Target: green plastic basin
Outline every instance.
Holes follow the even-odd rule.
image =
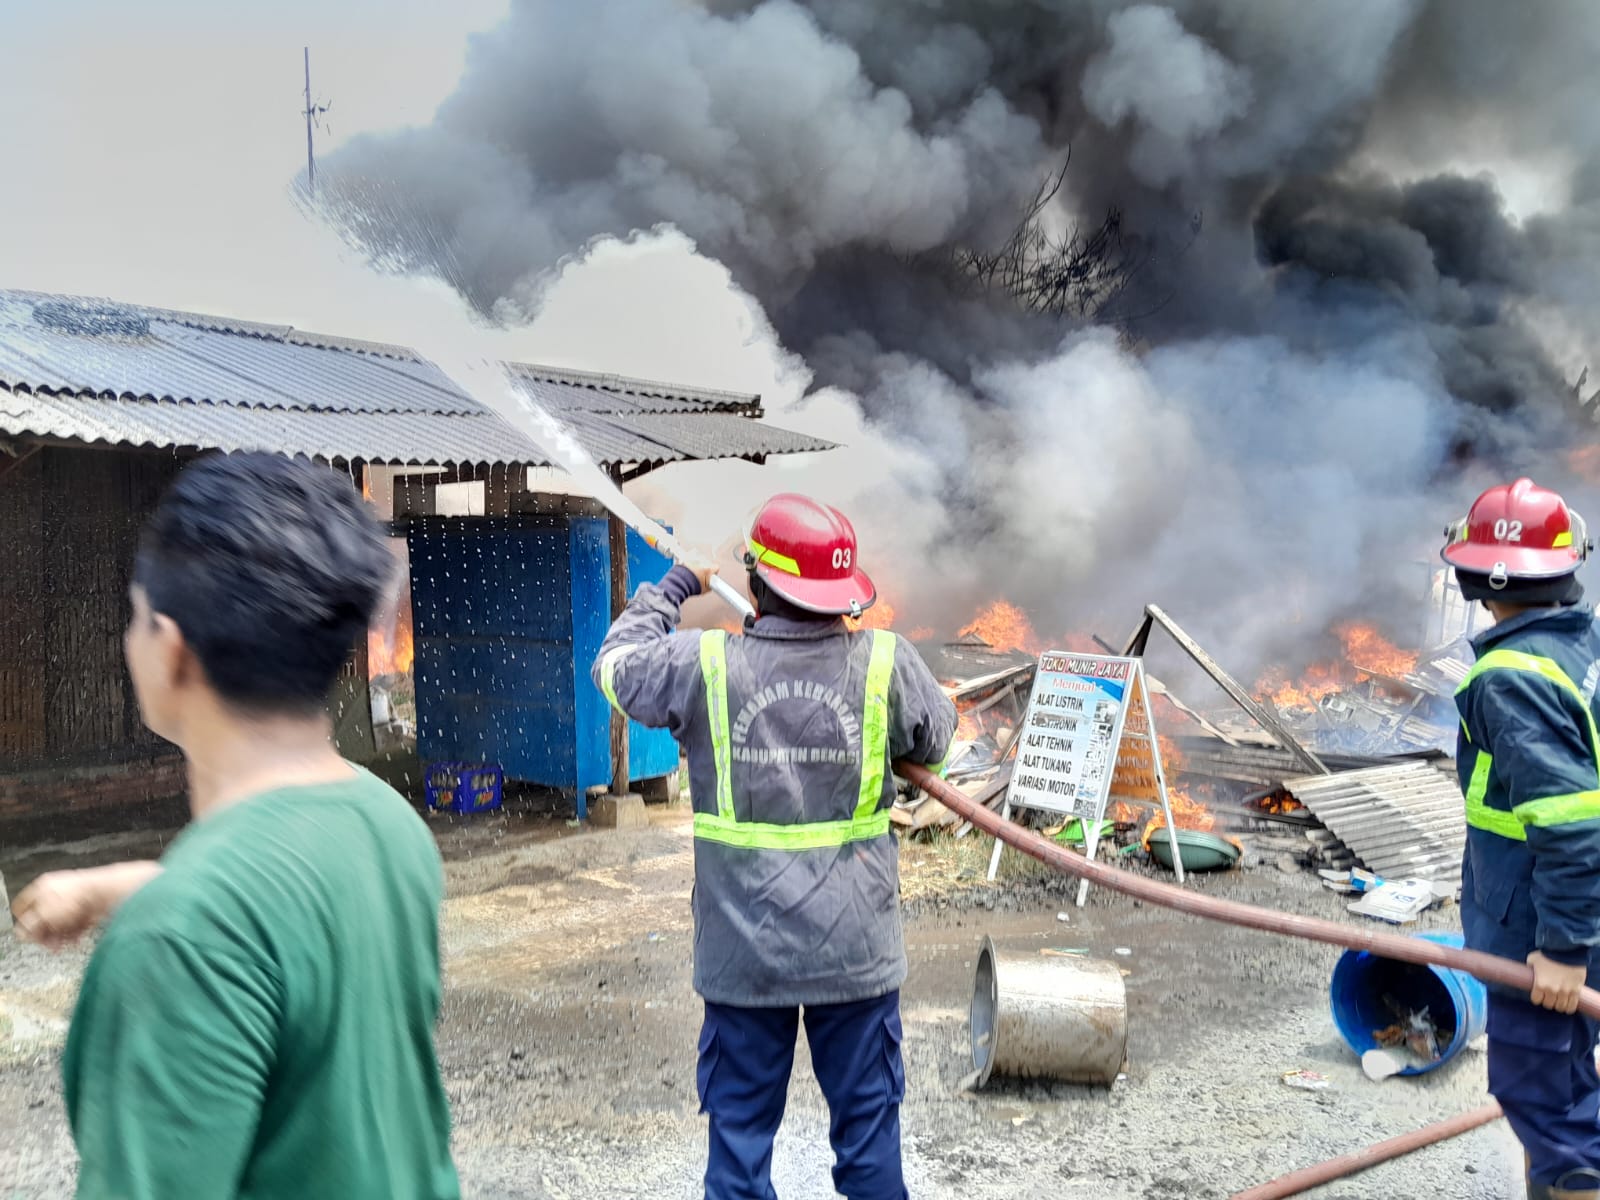
[[[1185,871],[1203,872],[1228,868],[1236,864],[1241,854],[1240,848],[1226,838],[1199,831],[1178,829],[1177,838],[1179,851]],[[1173,859],[1168,830],[1160,828],[1151,835],[1149,845],[1150,852],[1157,861],[1169,869],[1173,869]]]

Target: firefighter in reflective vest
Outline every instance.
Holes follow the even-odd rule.
[[[1491,988],[1488,1024],[1488,1084],[1528,1154],[1528,1196],[1600,1198],[1600,1082],[1594,1058],[1600,1023],[1576,1012],[1579,990],[1600,980],[1600,738],[1596,728],[1596,691],[1600,681],[1600,633],[1575,575],[1591,548],[1583,523],[1558,495],[1524,479],[1486,491],[1448,534],[1442,558],[1454,569],[1465,598],[1485,604],[1497,622],[1473,641],[1477,662],[1456,694],[1461,721],[1457,761],[1465,797],[1468,833],[1463,879],[1462,918],[1468,947],[1532,965],[1536,983],[1531,995]]]
[[[643,585],[612,627],[593,669],[596,682],[616,709],[649,727],[668,727],[686,752],[694,809],[694,987],[704,1000],[697,1079],[702,1111],[710,1117],[706,1197],[763,1200],[774,1195],[770,1179],[773,1139],[781,1123],[801,1015],[816,1076],[830,1109],[835,1186],[849,1200],[903,1200],[899,1112],[904,1089],[898,992],[907,972],[898,905],[897,844],[888,819],[896,788],[889,764],[899,758],[936,766],[946,756],[956,728],[956,712],[913,646],[886,631],[850,631],[841,617],[863,613],[877,594],[857,562],[856,532],[839,511],[799,495],[779,495],[763,506],[750,531],[745,563],[758,616],[743,635],[677,632],[681,603],[707,586],[712,569],[674,566],[659,585]]]

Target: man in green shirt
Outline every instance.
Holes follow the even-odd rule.
[[[143,720],[184,752],[193,820],[160,862],[47,875],[18,897],[15,909],[21,935],[55,947],[111,917],[85,974],[63,1059],[66,1106],[80,1157],[78,1197],[124,1200],[228,1199],[455,1200],[460,1191],[449,1150],[449,1114],[433,1043],[441,992],[437,916],[443,893],[441,859],[424,823],[398,794],[336,754],[325,704],[336,675],[379,600],[393,566],[379,530],[347,478],[305,462],[265,454],[210,457],[186,469],[147,525],[133,573],[126,655]]]

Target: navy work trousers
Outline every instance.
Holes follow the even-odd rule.
[[[1494,992],[1490,995],[1488,1023],[1488,1089],[1499,1103],[1528,1156],[1530,1179],[1548,1186],[1562,1186],[1569,1174],[1600,1170],[1600,1077],[1595,1066],[1595,1049],[1600,1023],[1581,1014],[1565,1015],[1535,1006],[1527,999]]]
[[[899,1109],[904,1093],[898,990],[876,999],[846,1004],[807,1006],[803,1015],[815,1073],[830,1110],[830,1139],[835,1154],[834,1185],[849,1200],[908,1200],[901,1165]],[[705,1182],[706,1200],[777,1200],[771,1177],[773,1141],[783,1116],[801,1012],[799,1008],[745,1008],[707,1003],[700,1040],[697,1079],[702,1111],[709,1116],[709,1151]]]

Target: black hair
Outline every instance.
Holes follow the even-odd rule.
[[[375,519],[346,476],[307,460],[262,453],[208,456],[185,468],[143,528],[132,579],[144,592],[153,611],[174,620],[199,661],[212,688],[230,705],[256,714],[311,713],[322,707],[357,638],[366,628],[397,566]]]
[[[838,615],[819,613],[800,607],[781,596],[758,574],[751,570],[749,584],[751,593],[761,614],[799,622],[831,623],[840,619]]]
[[[1585,591],[1574,574],[1538,579],[1508,579],[1500,589],[1492,585],[1488,574],[1455,568],[1455,577],[1464,597],[1471,601],[1493,601],[1515,606],[1534,607],[1568,607],[1581,603]]]

